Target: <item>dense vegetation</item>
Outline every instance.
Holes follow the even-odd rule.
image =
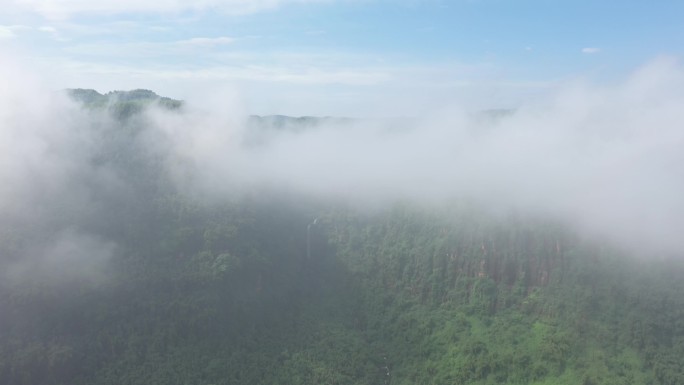
[[[145,107],[151,104],[156,104],[169,109],[179,109],[184,104],[180,101],[165,97],[161,97],[152,91],[141,89],[130,91],[113,91],[103,94],[91,89],[71,89],[67,91],[71,98],[83,104],[86,108],[95,109],[108,108],[109,112],[116,117],[122,119],[126,119],[138,113],[142,112]]]
[[[36,251],[28,246],[67,227],[84,230],[117,244],[110,258],[86,274],[38,272],[0,281],[0,384],[598,384],[684,384],[684,299],[683,264],[677,260],[633,258],[597,241],[580,238],[563,224],[521,213],[490,213],[476,205],[457,202],[437,210],[403,203],[367,214],[346,206],[274,192],[258,192],[218,201],[182,193],[172,184],[158,152],[150,152],[136,139],[145,122],[136,119],[137,109],[125,110],[106,101],[118,125],[91,127],[102,132],[101,141],[88,161],[124,176],[130,189],[122,196],[93,188],[99,200],[96,210],[73,213],[73,207],[46,203],[41,223],[0,222],[0,261],[6,269]]]

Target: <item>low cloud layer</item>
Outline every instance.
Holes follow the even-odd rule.
[[[684,240],[678,232],[684,227],[684,107],[684,68],[674,60],[660,59],[647,64],[619,83],[604,85],[578,82],[565,86],[552,97],[514,111],[474,112],[451,106],[416,119],[358,120],[323,119],[302,128],[254,127],[235,93],[225,92],[189,100],[182,112],[153,108],[140,118],[146,129],[134,140],[154,153],[182,192],[217,200],[264,188],[312,197],[349,201],[364,209],[406,200],[435,206],[457,199],[470,199],[498,209],[528,211],[550,215],[575,224],[588,233],[617,241],[628,247],[671,253],[684,253]],[[121,202],[137,194],[129,176],[96,160],[106,150],[99,136],[117,131],[114,119],[83,109],[60,93],[45,90],[34,76],[6,62],[0,65],[0,78],[9,86],[0,91],[0,232],[5,245],[11,245],[12,232],[36,229],[51,234],[25,250],[31,255],[24,263],[11,265],[15,275],[39,266],[71,266],[78,275],[97,270],[118,248],[108,236],[110,229],[93,219],[123,208]]]
[[[5,87],[0,92],[0,199],[0,280],[13,282],[25,280],[28,276],[61,280],[97,276],[116,248],[115,243],[106,237],[111,222],[119,221],[112,207],[131,195],[128,186],[112,167],[94,162],[103,150],[101,136],[104,128],[111,126],[112,122],[104,117],[86,113],[63,93],[45,89],[40,79],[25,71],[22,65],[6,57],[0,64],[0,80]]]
[[[114,242],[105,240],[84,232],[67,228],[60,230],[48,239],[42,239],[22,252],[21,258],[4,264],[3,277],[13,284],[26,282],[29,276],[33,280],[37,279],[43,282],[58,283],[85,279],[93,281],[101,281],[107,278],[104,272],[104,267],[114,254],[116,247]]]
[[[199,183],[215,191],[233,191],[240,185],[267,185],[317,196],[336,197],[366,204],[374,204],[404,199],[433,204],[464,197],[481,201],[486,205],[545,213],[577,224],[590,233],[608,237],[629,246],[671,252],[684,252],[684,240],[678,232],[684,225],[684,152],[684,70],[676,61],[664,57],[645,65],[623,81],[608,85],[577,82],[563,87],[552,97],[505,114],[472,113],[453,106],[415,120],[361,121],[351,124],[327,123],[317,128],[301,131],[273,131],[269,140],[259,146],[245,146],[245,137],[253,134],[227,109],[227,116],[208,110],[184,116],[152,115],[152,119],[176,144],[176,154],[191,160],[202,175]],[[199,128],[188,133],[186,126]]]

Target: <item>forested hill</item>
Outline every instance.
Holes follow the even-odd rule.
[[[70,97],[88,107],[98,107],[100,106],[132,103],[147,104],[155,102],[160,104],[168,108],[178,108],[182,106],[182,101],[177,100],[166,97],[161,97],[151,90],[139,89],[128,91],[113,91],[103,94],[101,94],[95,90],[91,89],[68,89],[67,92]]]
[[[183,107],[185,101],[160,96],[151,90],[139,89],[127,91],[112,91],[102,94],[93,89],[66,89],[68,96],[88,108],[95,109],[108,109],[117,117],[126,118],[141,112],[148,106],[157,105],[170,110],[177,110]],[[287,130],[296,132],[326,125],[333,125],[340,126],[352,124],[361,120],[356,118],[335,117],[271,115],[249,115],[247,123],[254,130]],[[477,116],[482,119],[489,119],[494,120],[511,115],[514,110],[504,109],[491,109],[478,112]],[[404,121],[411,118],[387,118],[385,119],[376,119],[392,125],[399,126],[405,125]]]
[[[271,190],[261,190],[219,199],[189,192],[177,183],[179,161],[169,162],[164,148],[148,146],[141,121],[118,118],[106,123],[97,118],[88,128],[95,134],[86,141],[61,138],[51,150],[80,151],[57,176],[17,197],[13,207],[0,207],[0,384],[394,384],[463,384],[672,385],[684,383],[684,267],[681,260],[629,255],[600,240],[581,236],[563,222],[522,212],[497,213],[459,199],[439,207],[404,202],[369,211],[342,203]],[[114,110],[137,98],[113,101]],[[156,95],[144,91],[142,100],[158,99]],[[96,101],[105,96],[79,91]],[[296,125],[297,119],[275,118]]]
[[[156,105],[169,110],[177,110],[183,107],[184,101],[160,96],[151,90],[139,89],[127,91],[112,91],[102,94],[92,89],[66,89],[67,95],[72,99],[90,109],[108,109],[118,118],[127,118],[141,112],[150,105]],[[315,127],[324,124],[340,124],[351,123],[354,119],[344,118],[307,116],[297,117],[282,115],[250,115],[247,123],[255,129],[266,129],[293,130],[297,131]]]

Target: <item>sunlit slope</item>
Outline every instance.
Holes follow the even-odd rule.
[[[638,259],[595,241],[582,240],[559,224],[518,215],[490,217],[481,211],[461,208],[436,214],[404,207],[372,219],[337,220],[331,223],[340,261],[363,286],[365,310],[360,317],[361,328],[374,341],[380,341],[393,368],[393,383],[475,383],[632,384],[651,383],[674,384],[682,380],[682,367],[677,358],[682,352],[684,286],[677,277],[682,273],[682,262]]]

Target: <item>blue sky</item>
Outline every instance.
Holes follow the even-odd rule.
[[[528,99],[542,96],[561,83],[585,78],[593,82],[611,82],[662,55],[680,57],[684,46],[684,1],[484,0],[201,0],[189,5],[173,0],[0,0],[0,54],[19,57],[44,76],[52,87],[88,87],[104,92],[114,89],[149,88],[171,97],[190,98],[212,90],[229,89],[250,113],[280,113],[296,115],[417,115],[455,103],[470,108],[515,107]]]

